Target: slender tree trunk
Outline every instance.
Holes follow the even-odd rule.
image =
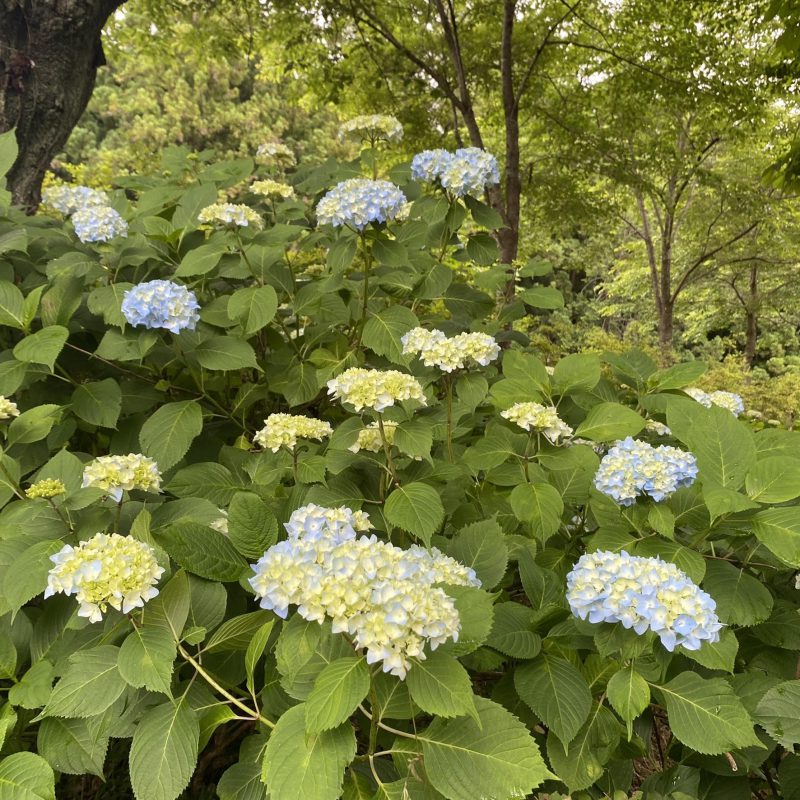
[[[513,52],[513,39],[516,10],[516,0],[505,0],[501,46],[501,75],[505,130],[505,195],[502,212],[506,226],[498,232],[498,240],[500,247],[500,261],[504,264],[511,264],[517,256],[519,233],[521,190],[519,128],[519,111],[514,91],[513,76],[514,57]],[[513,297],[513,283],[511,289]]]
[[[19,145],[19,155],[8,176],[13,201],[33,212],[39,204],[42,179],[53,157],[61,150],[86,107],[93,91],[97,68],[104,63],[101,36],[102,29],[111,13],[123,4],[124,0],[0,0],[0,132],[15,128]]]
[[[747,303],[745,307],[746,313],[746,332],[745,359],[748,367],[752,367],[756,353],[758,338],[758,266],[755,263],[751,264],[750,271]]]

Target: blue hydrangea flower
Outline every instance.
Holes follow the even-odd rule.
[[[47,187],[42,194],[42,203],[47,206],[56,210],[66,216],[70,215],[81,209],[93,206],[108,206],[110,200],[106,192],[81,185],[58,184]]]
[[[435,149],[422,151],[414,156],[411,163],[411,174],[413,179],[419,181],[434,182],[440,179],[445,169],[453,159],[453,155],[449,151],[442,149]]]
[[[362,179],[351,179],[340,183],[319,201],[316,211],[319,224],[330,224],[336,227],[346,225],[361,231],[370,223],[391,221],[403,212],[407,202],[407,198],[398,187],[389,181]]]
[[[151,329],[164,328],[176,334],[183,329],[194,330],[199,317],[198,311],[200,307],[194,294],[184,286],[165,280],[155,280],[139,284],[125,292],[121,308],[123,314],[128,322],[135,326],[141,325]]]
[[[486,151],[479,148],[470,147],[456,150],[453,156],[445,166],[440,176],[440,180],[443,187],[456,196],[475,195],[482,194],[486,186],[498,184],[500,180],[500,175],[498,163],[495,157]]]
[[[611,448],[601,462],[594,480],[595,487],[621,505],[631,506],[639,495],[648,495],[659,503],[678,489],[692,484],[697,476],[696,459],[692,454],[670,446],[654,446],[628,437]]]
[[[567,600],[574,615],[592,623],[619,623],[641,635],[649,629],[658,635],[664,647],[671,652],[677,646],[698,651],[704,641],[717,642],[722,626],[717,616],[715,601],[688,578],[678,567],[661,559],[631,556],[624,551],[619,553],[598,551],[582,556],[567,577]]]
[[[88,206],[78,210],[72,216],[72,222],[77,236],[83,243],[105,242],[118,237],[127,236],[128,230],[128,224],[117,211],[110,207],[98,205],[99,206]]]

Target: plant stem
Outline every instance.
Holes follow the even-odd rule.
[[[453,386],[452,375],[448,374],[445,381],[447,404],[447,448],[448,460],[451,464],[454,460],[452,445],[452,412]]]
[[[400,482],[395,471],[391,451],[391,446],[387,439],[383,421],[381,413],[378,413],[378,425],[384,451],[387,461],[387,466],[393,482],[396,486],[400,486]]]

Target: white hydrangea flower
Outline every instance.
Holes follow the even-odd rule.
[[[683,391],[706,408],[717,406],[725,409],[737,417],[745,411],[744,403],[740,395],[730,392],[719,390],[708,393],[696,387],[688,387]]]
[[[287,199],[295,196],[295,189],[290,185],[282,182],[269,179],[256,181],[252,184],[251,189],[255,194],[271,198],[280,198]]]
[[[217,224],[225,226],[262,228],[263,223],[261,217],[252,209],[245,204],[217,203],[203,208],[198,215],[198,222],[206,224]]]
[[[210,527],[216,531],[226,536],[229,536],[229,524],[228,513],[226,510],[219,508],[220,517],[214,520],[210,523]]]
[[[82,486],[102,488],[116,503],[122,499],[123,491],[137,489],[145,491],[157,492],[161,491],[161,476],[156,461],[140,454],[129,454],[125,455],[116,455],[100,456],[84,466]]]
[[[57,553],[50,557],[55,566],[49,571],[45,599],[57,593],[75,596],[80,605],[78,616],[87,617],[91,622],[99,622],[109,606],[127,614],[159,594],[155,585],[165,570],[157,564],[153,549],[144,542],[114,533],[110,534],[99,533],[87,541],[81,541],[77,548],[67,544]]]
[[[116,210],[109,206],[88,206],[75,211],[71,218],[76,235],[82,243],[106,242],[118,237],[125,237],[128,233],[128,224]]]
[[[412,376],[395,370],[383,371],[356,367],[348,369],[335,378],[327,381],[328,394],[344,403],[351,404],[357,412],[366,407],[379,411],[391,406],[400,401],[415,400],[423,405],[427,405],[422,387],[418,380]]]
[[[273,413],[264,421],[265,425],[254,437],[254,442],[264,448],[276,452],[283,446],[293,450],[299,438],[322,440],[332,434],[332,428],[329,423],[305,416],[282,413]]]
[[[383,139],[387,141],[400,141],[403,136],[403,126],[396,117],[389,115],[375,114],[373,115],[360,115],[343,123],[340,129],[340,136],[355,135],[362,139],[370,140],[375,139]]]
[[[60,184],[47,187],[42,194],[42,203],[66,216],[73,214],[79,210],[95,206],[106,206],[110,205],[110,199],[106,192],[81,185]]]
[[[541,432],[552,444],[557,444],[561,437],[568,438],[572,435],[573,429],[559,418],[555,406],[545,406],[536,402],[520,402],[501,412],[501,416],[515,423],[525,430]]]
[[[499,356],[500,348],[494,338],[484,333],[461,333],[449,339],[442,331],[435,329],[429,331],[420,327],[412,329],[402,336],[403,354],[417,354],[426,366],[435,366],[448,373],[464,368],[471,361],[485,367]]]
[[[663,423],[653,420],[647,420],[645,428],[646,431],[658,436],[671,436],[671,429]]]
[[[6,420],[20,415],[16,403],[2,395],[0,395],[0,420]]]
[[[378,422],[372,422],[366,427],[359,431],[357,441],[348,448],[351,452],[356,453],[365,450],[372,452],[379,452],[383,450],[383,443]],[[385,421],[383,424],[387,444],[392,445],[394,442],[395,435],[397,428],[397,422]]]
[[[257,149],[256,154],[256,160],[265,165],[288,166],[292,166],[297,162],[293,151],[286,145],[280,142],[275,141],[261,144]]]

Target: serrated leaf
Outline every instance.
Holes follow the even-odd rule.
[[[103,768],[109,740],[110,717],[119,713],[118,704],[114,704],[101,715],[84,719],[74,718],[48,718],[43,720],[39,726],[37,741],[37,750],[57,771],[79,775],[87,773],[103,778]]]
[[[238,580],[246,568],[246,563],[228,539],[223,535],[205,525],[186,521],[172,523],[160,536],[158,540],[177,563],[189,572],[210,580],[226,582]]]
[[[720,678],[704,679],[692,672],[684,672],[665,685],[657,687],[664,697],[668,715],[670,728],[678,740],[699,753],[714,755],[740,748],[762,746],[753,730],[752,722],[744,707],[727,682]]]
[[[28,363],[44,364],[53,370],[54,364],[65,344],[69,335],[69,330],[59,325],[50,325],[22,339],[13,349],[14,356],[17,360]]]
[[[347,656],[331,662],[318,675],[313,688],[305,703],[306,731],[312,735],[335,728],[340,725],[352,715],[369,691],[370,685],[369,671],[363,658],[355,656]]]
[[[531,609],[518,603],[512,602],[495,604],[493,625],[486,642],[489,646],[507,655],[518,658],[527,659],[536,657],[541,649],[541,637],[534,631],[535,617]]]
[[[14,614],[30,600],[44,591],[47,584],[47,575],[52,565],[49,557],[62,549],[63,543],[59,540],[53,541],[48,540],[37,542],[24,550],[18,557],[13,560],[5,574],[3,582],[3,597]]]
[[[608,699],[613,707],[628,726],[628,738],[631,738],[631,724],[644,710],[650,702],[650,688],[647,682],[635,669],[632,664],[615,673],[609,680],[607,686]]]
[[[444,507],[437,491],[429,485],[417,481],[394,489],[387,499],[384,508],[385,517],[389,523],[412,534],[429,546],[432,536],[439,528],[444,518]]]
[[[796,743],[800,743],[800,680],[791,680],[780,683],[766,692],[757,706],[754,716],[755,720],[774,739],[790,751]]]
[[[259,558],[270,547],[276,543],[278,535],[278,524],[274,515],[262,499],[250,492],[237,492],[230,503],[228,511],[228,529],[231,542],[242,555],[248,558]]]
[[[451,540],[447,550],[448,554],[463,564],[474,569],[484,589],[491,589],[498,583],[505,573],[508,561],[508,551],[502,529],[494,519],[476,522],[465,527]]]
[[[702,586],[716,602],[718,615],[721,621],[725,623],[746,626],[754,625],[764,621],[769,617],[773,606],[773,598],[768,588],[755,578],[725,561],[707,560],[706,573]]]
[[[800,507],[795,506],[763,510],[755,514],[751,520],[752,529],[758,540],[781,560],[793,567],[800,567]]]
[[[426,773],[432,785],[449,800],[474,800],[479,797],[519,797],[527,795],[544,781],[549,773],[534,741],[527,729],[518,719],[501,706],[484,698],[476,697],[475,702],[480,724],[471,719],[459,718],[449,720],[437,719],[417,737],[422,745]]]
[[[509,499],[514,513],[519,520],[529,525],[533,536],[543,543],[557,532],[561,524],[561,518],[564,508],[563,501],[557,489],[546,483],[537,482],[520,484],[514,488]]]
[[[618,403],[606,402],[592,407],[586,418],[575,431],[575,436],[601,442],[610,442],[636,435],[644,428],[646,421],[642,416],[631,409]]]
[[[452,656],[440,650],[436,650],[424,660],[415,660],[406,677],[406,681],[412,700],[425,712],[441,717],[457,717],[467,715],[478,721],[471,681],[469,675],[462,665]]]
[[[196,712],[189,707],[186,697],[182,697],[179,701],[162,704],[146,711],[136,726],[131,745],[129,763],[131,782],[137,800],[176,800],[188,784],[197,763],[200,730]]]
[[[242,651],[246,650],[252,638],[263,625],[275,621],[267,611],[259,610],[233,617],[227,620],[215,631],[206,644],[204,650],[209,652]]]
[[[182,459],[192,442],[202,431],[203,423],[201,406],[193,400],[164,404],[151,415],[144,423],[140,431],[139,440],[144,453],[157,461],[160,471],[165,471]]]
[[[71,656],[69,666],[55,686],[42,713],[43,717],[89,717],[102,713],[117,700],[125,689],[126,685],[117,668],[119,648],[111,645],[103,645],[84,651],[79,651]]]
[[[55,789],[55,778],[52,768],[41,756],[28,752],[19,752],[3,758],[0,762],[0,800],[56,800]]]
[[[272,732],[265,752],[262,776],[267,786],[271,800],[338,800],[341,794],[344,769],[354,758],[356,751],[356,741],[352,726],[348,723],[316,735],[307,735],[305,728],[305,704],[301,703],[287,710],[281,717]]]
[[[105,380],[78,385],[73,394],[71,400],[72,410],[79,417],[89,423],[100,427],[115,428],[122,408],[122,392],[117,382],[110,378]]]
[[[258,287],[247,287],[236,291],[228,298],[227,313],[230,318],[237,321],[242,325],[245,335],[249,337],[266,326],[274,317],[278,307],[278,299],[275,289],[271,286],[262,286]]]
[[[274,621],[270,620],[262,625],[255,633],[247,646],[245,657],[246,682],[248,690],[252,695],[256,694],[255,689],[255,668],[265,649],[274,625]]]
[[[569,744],[575,737],[590,715],[592,701],[591,692],[584,676],[569,662],[559,657],[548,655],[543,655],[535,660],[517,667],[514,673],[514,683],[520,697],[558,737],[562,744]]]
[[[228,336],[213,336],[201,342],[191,353],[201,366],[207,369],[217,371],[228,371],[252,368],[258,369],[255,351],[247,342]]]
[[[6,325],[23,331],[25,327],[24,314],[24,299],[22,293],[17,286],[10,282],[11,281],[0,281],[0,325]]]
[[[406,364],[410,357],[403,355],[401,337],[410,330],[418,326],[419,322],[415,314],[409,309],[402,305],[391,306],[376,314],[371,315],[364,326],[362,338],[362,343],[378,355],[384,356],[396,364]]]

